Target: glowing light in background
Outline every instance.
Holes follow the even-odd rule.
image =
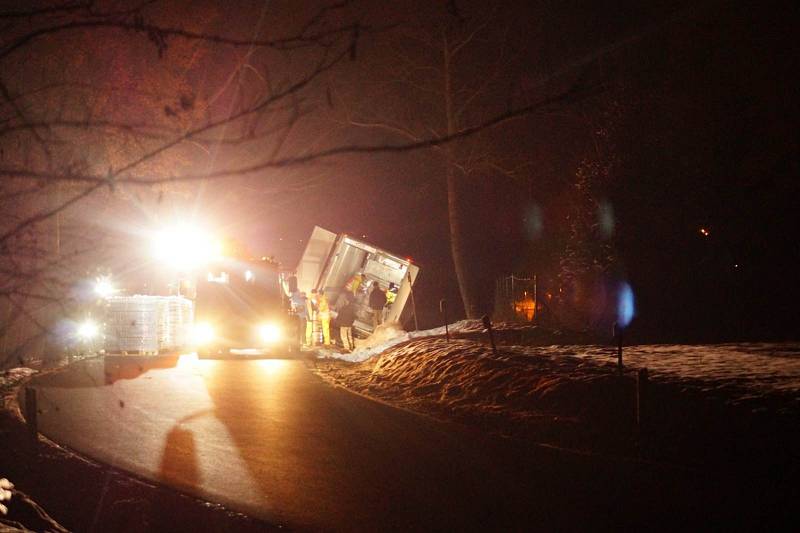
[[[86,320],[78,326],[77,333],[78,337],[84,340],[90,340],[94,338],[98,335],[99,331],[99,327],[94,321],[90,320]]]
[[[259,327],[259,335],[262,341],[266,343],[273,343],[279,341],[281,338],[281,330],[279,326],[275,324],[264,324]]]
[[[207,323],[198,323],[193,326],[191,333],[191,339],[193,344],[197,346],[202,346],[207,344],[214,340],[215,334],[213,326]]]
[[[531,204],[527,210],[523,220],[527,236],[531,240],[535,240],[541,237],[543,230],[543,217],[541,208],[535,204]]]
[[[610,202],[603,200],[598,205],[598,218],[600,234],[603,239],[609,239],[613,236],[615,229],[615,220],[613,207]]]
[[[703,227],[702,227],[699,229],[699,233],[705,237],[706,237],[710,236],[710,232],[707,228]]]
[[[113,295],[116,291],[109,277],[99,277],[96,281],[94,291],[99,297],[103,298],[107,298]]]
[[[618,296],[617,307],[617,324],[622,327],[627,327],[635,316],[635,307],[633,291],[628,283],[623,282],[620,287]]]
[[[219,257],[222,253],[222,245],[214,240],[206,231],[184,225],[157,232],[152,241],[152,256],[160,262],[180,270],[191,270],[202,266],[212,260]]]
[[[176,368],[181,369],[194,369],[198,365],[199,359],[196,353],[190,353],[186,354],[182,354],[180,355],[176,364]]]

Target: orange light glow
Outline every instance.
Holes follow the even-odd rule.
[[[532,321],[535,315],[536,311],[536,306],[534,301],[530,296],[526,296],[521,300],[515,301],[514,304],[515,313],[518,315],[524,316],[527,321]]]

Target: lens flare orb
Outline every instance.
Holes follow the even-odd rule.
[[[627,327],[635,316],[635,303],[632,289],[628,283],[625,282],[620,285],[617,303],[617,324],[622,327]]]

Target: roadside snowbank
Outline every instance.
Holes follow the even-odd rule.
[[[334,350],[322,349],[317,350],[318,358],[333,358],[351,362],[362,362],[380,354],[386,350],[401,343],[420,338],[445,336],[446,331],[444,326],[421,331],[406,332],[398,322],[393,322],[380,325],[371,336],[365,339],[355,339],[355,350],[349,353],[342,353]],[[547,330],[536,325],[500,322],[492,325],[497,342],[515,342],[529,344],[551,344],[560,340],[566,341],[567,336],[570,342],[579,341],[578,334],[566,334],[559,331]],[[467,319],[448,325],[447,330],[452,338],[470,338],[475,339],[487,336],[481,320]]]
[[[38,372],[36,370],[26,367],[18,367],[6,370],[0,373],[0,386],[3,386],[16,383],[25,378]]]
[[[800,440],[800,345],[743,345],[673,346],[657,345],[625,348],[626,374],[617,376],[613,346],[545,344],[547,337],[541,330],[534,339],[538,346],[500,344],[495,355],[484,336],[474,320],[454,324],[450,342],[442,336],[444,328],[408,333],[389,325],[348,355],[356,364],[335,361],[319,368],[320,375],[340,385],[412,409],[448,418],[502,434],[523,436],[558,445],[632,453],[636,445],[636,367],[649,367],[651,377],[646,400],[646,421],[653,436],[651,441],[666,456],[688,462],[721,461],[728,451],[749,450],[763,458],[785,457]],[[498,338],[518,339],[512,325],[498,324]],[[721,453],[719,442],[736,442],[737,446]]]
[[[702,392],[724,396],[725,401],[743,403],[769,395],[778,395],[787,397],[781,410],[800,410],[800,343],[729,343],[712,345],[637,345],[624,347],[624,362],[627,369],[647,368],[654,379],[696,389]],[[545,357],[571,371],[576,359],[594,365],[616,365],[616,351],[614,347],[592,344],[574,344],[576,334],[544,329],[534,325],[501,322],[493,325],[496,340],[502,351],[499,361],[507,358],[509,353],[527,356],[525,367],[535,360],[530,357]],[[417,339],[431,339],[432,344],[413,344],[418,353],[413,359],[416,363],[427,357],[443,357],[446,361],[450,350],[443,338],[445,327],[413,332],[405,332],[397,322],[379,326],[375,333],[366,339],[356,341],[356,349],[350,353],[341,353],[331,350],[321,350],[319,356],[339,359],[351,362],[362,362],[377,356],[382,356],[375,366],[378,370],[386,359],[398,356],[389,350],[397,345]],[[485,330],[480,320],[463,320],[448,326],[452,342],[471,341],[475,349],[491,355]],[[443,353],[440,347],[442,344],[446,347]]]
[[[463,338],[447,339],[433,335],[413,337],[406,333],[352,354],[360,357],[380,349],[380,356],[355,366],[347,382],[366,392],[389,392],[394,389],[409,402],[432,401],[450,410],[468,409],[474,413],[502,411],[512,417],[577,417],[600,403],[607,403],[613,394],[606,390],[618,378],[606,368],[591,362],[569,357],[562,357],[554,350],[546,350],[536,355],[528,354],[522,347],[502,348],[496,356],[486,344]]]
[[[406,332],[398,322],[381,324],[367,339],[355,339],[355,349],[349,353],[342,353],[335,350],[322,348],[317,350],[317,358],[332,358],[339,359],[350,362],[361,362],[381,353],[386,350],[395,345],[410,339],[412,335],[426,333],[424,332],[416,332],[410,333]]]
[[[17,367],[0,372],[0,392],[3,396],[4,407],[6,400],[5,395],[11,391],[13,391],[14,386],[21,381],[38,372],[36,370],[25,367]]]

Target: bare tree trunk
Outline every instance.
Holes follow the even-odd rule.
[[[461,208],[463,204],[462,190],[458,181],[458,175],[454,160],[454,147],[451,143],[446,148],[446,173],[448,197],[448,213],[452,259],[462,301],[467,318],[478,318],[479,314],[475,291],[469,271],[469,255],[467,251],[466,238],[464,230],[464,215]],[[456,120],[453,105],[453,94],[451,64],[451,52],[446,33],[443,34],[443,58],[444,100],[446,116],[446,129],[448,137],[456,132]]]
[[[468,268],[469,257],[468,248],[465,241],[463,216],[461,207],[463,204],[456,169],[452,162],[448,161],[447,166],[448,213],[450,236],[451,250],[455,272],[465,313],[467,318],[479,318],[480,313],[475,296],[475,291]]]

